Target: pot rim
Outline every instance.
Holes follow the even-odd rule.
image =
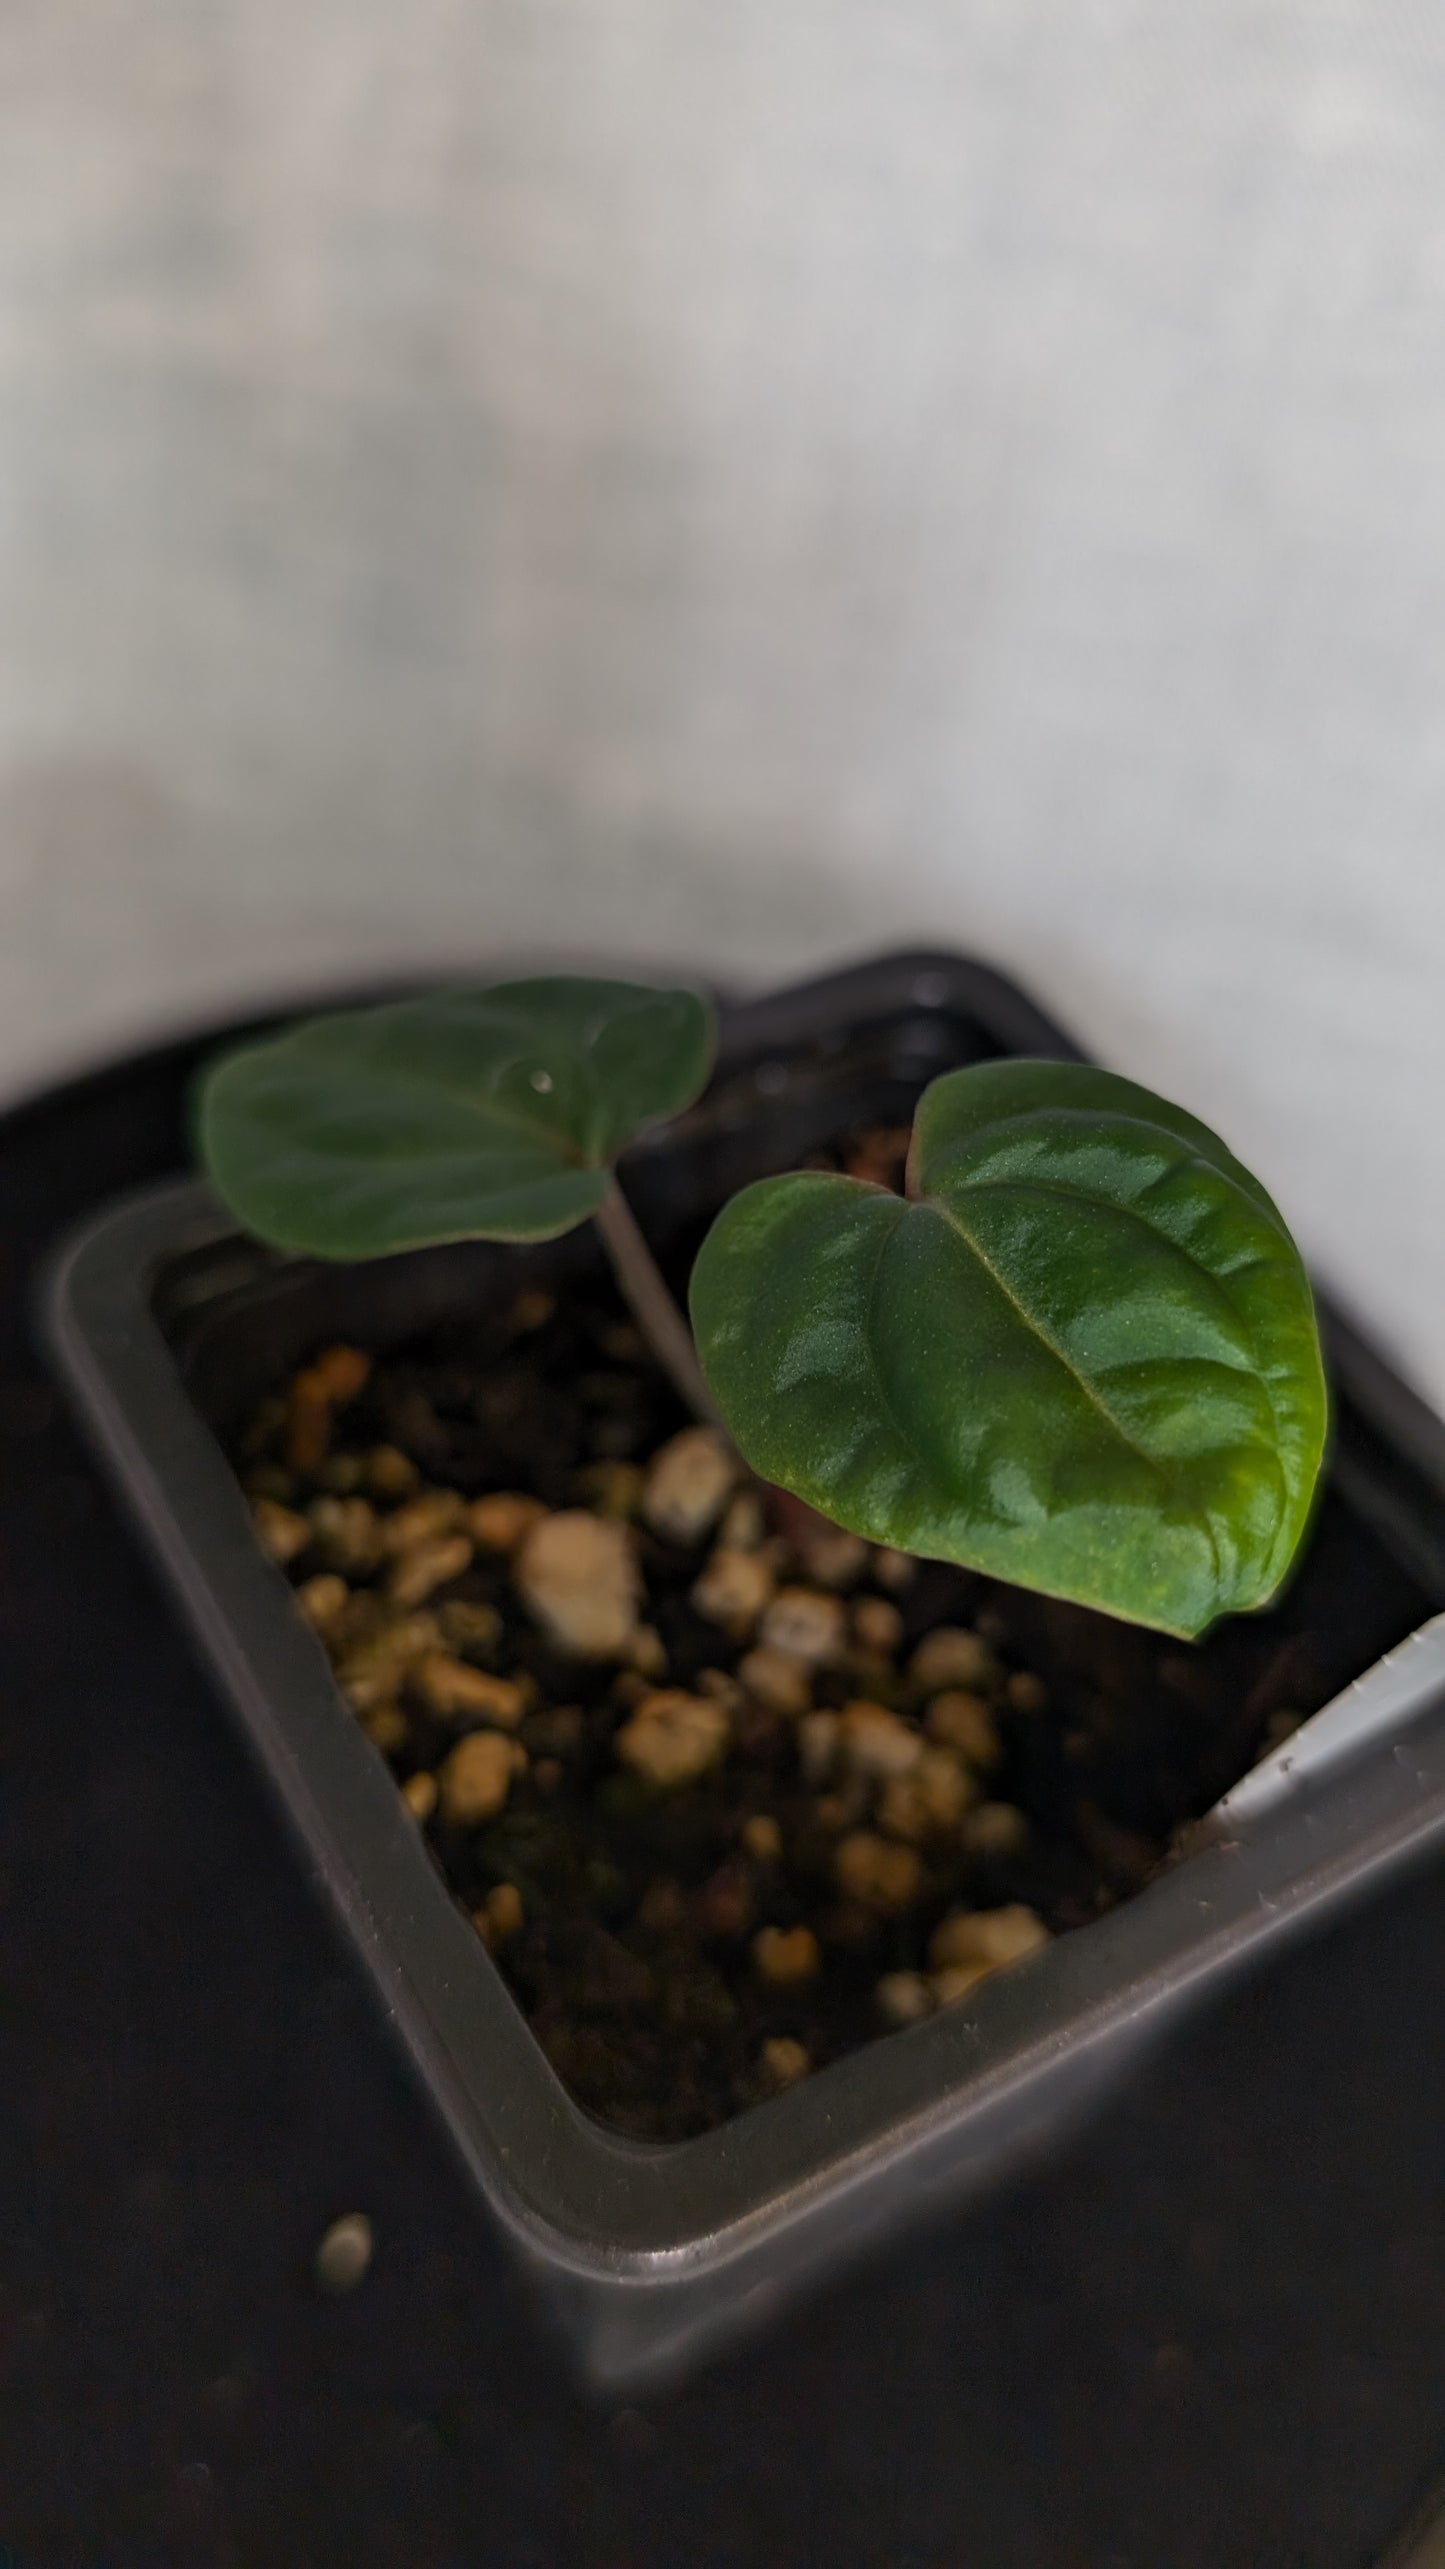
[[[236,1232],[202,1181],[184,1178],[125,1197],[88,1221],[52,1262],[43,1305],[48,1342],[86,1425],[131,1505],[497,2218],[555,2270],[627,2290],[717,2272],[823,2209],[846,2216],[882,2169],[928,2171],[967,2125],[1015,2111],[1063,2065],[1080,2074],[1431,1844],[1445,1831],[1445,1614],[1434,1618],[1357,1680],[1227,1795],[1195,1834],[1194,1851],[1118,1909],[987,1982],[949,2011],[858,2049],[761,2107],[691,2141],[648,2144],[607,2131],[572,2101],[432,1863],[389,1775],[345,1708],[319,1644],[294,1613],[284,1578],[258,1551],[240,1485],[188,1395],[151,1303],[156,1277],[171,1260]],[[865,998],[871,1012],[950,1007],[975,1013],[1006,1048],[1080,1058],[1078,1048],[1002,975],[953,955],[898,955],[723,1009],[723,1059],[797,1043],[799,1012],[834,1024]],[[1337,1375],[1439,1489],[1445,1490],[1445,1430],[1326,1303],[1324,1310]]]

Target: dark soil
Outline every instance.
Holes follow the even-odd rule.
[[[305,1517],[320,1501],[360,1497],[382,1525],[409,1493],[378,1485],[377,1448],[407,1457],[422,1491],[527,1493],[551,1508],[631,1513],[646,1593],[640,1617],[661,1639],[665,1670],[581,1661],[551,1647],[518,1596],[507,1555],[483,1549],[424,1601],[454,1656],[523,1684],[530,1702],[514,1735],[525,1753],[503,1809],[481,1825],[457,1826],[430,1785],[467,1725],[432,1711],[410,1673],[357,1710],[411,1800],[449,1889],[483,1935],[554,2067],[587,2110],[633,2136],[679,2140],[702,2131],[946,1998],[931,1939],[957,1912],[1029,1911],[1054,1936],[1086,1924],[1149,1880],[1176,1838],[1275,1736],[1331,1692],[1311,1630],[1274,1618],[1197,1650],[943,1566],[866,1553],[843,1587],[850,1619],[865,1597],[897,1610],[901,1631],[887,1650],[850,1642],[812,1677],[812,1706],[826,1712],[865,1699],[923,1732],[932,1717],[908,1666],[919,1640],[941,1626],[971,1629],[992,1661],[978,1685],[998,1734],[999,1760],[969,1774],[972,1808],[960,1827],[913,1836],[916,1888],[890,1908],[867,1903],[839,1881],[839,1844],[851,1834],[891,1843],[880,1785],[845,1770],[811,1778],[800,1755],[798,1723],[734,1682],[757,1634],[729,1635],[689,1601],[717,1529],[685,1549],[663,1542],[636,1517],[639,1470],[687,1421],[606,1283],[579,1283],[559,1301],[535,1290],[380,1356],[354,1394],[318,1411],[304,1372],[260,1407],[234,1457],[253,1497]],[[655,1686],[727,1702],[727,1754],[698,1780],[660,1791],[618,1761],[616,1736]],[[344,1576],[349,1594],[339,1630],[354,1640],[381,1627],[383,1564],[348,1558],[323,1508],[285,1567],[305,1598],[318,1578]],[[766,1978],[754,1940],[763,1928],[811,1931],[819,1967],[791,1985]],[[777,1584],[822,1587],[806,1532],[771,1536]],[[860,1136],[842,1156],[871,1175],[897,1176],[897,1139]]]

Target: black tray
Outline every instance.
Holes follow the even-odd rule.
[[[1436,2482],[1445,2446],[1438,2354],[1444,2313],[1445,1869],[1436,1861],[1190,2019],[1049,2163],[936,2239],[908,2245],[676,2396],[607,2412],[578,2402],[510,2280],[470,2183],[404,2070],[370,1983],[295,1859],[274,1804],[48,1389],[28,1319],[29,1282],[58,1234],[117,1193],[181,1167],[183,1087],[202,1053],[243,1030],[223,1027],[53,1091],[0,1119],[0,2191],[0,2539],[31,2569],[579,2569],[1189,2569],[1367,2569]],[[309,2261],[323,2224],[354,2207],[376,2221],[374,2270],[350,2300],[318,2300]]]

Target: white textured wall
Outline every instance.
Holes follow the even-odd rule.
[[[957,941],[1016,968],[1116,1062],[1209,1113],[1278,1190],[1310,1246],[1441,1396],[1445,1380],[1445,31],[1409,0],[496,0],[5,0],[0,27],[0,1083],[15,1088],[217,1005],[392,961],[474,963],[510,946],[674,959],[759,978],[904,937]]]

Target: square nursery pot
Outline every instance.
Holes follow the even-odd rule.
[[[346,1269],[278,1259],[235,1234],[204,1187],[189,1181],[120,1202],[69,1243],[48,1281],[48,1336],[71,1393],[308,1851],[488,2206],[560,2317],[587,2379],[613,2389],[668,2377],[904,2223],[945,2220],[962,2199],[1011,2175],[1188,2007],[1436,1841],[1445,1818],[1445,1430],[1325,1304],[1336,1426],[1328,1486],[1305,1564],[1279,1610],[1232,1624],[1207,1644],[1242,1700],[1265,1654],[1307,1614],[1324,1660],[1324,1708],[1227,1791],[1189,1836],[1189,1851],[1131,1898],[925,2022],[867,2045],[722,2128],[679,2143],[639,2143],[600,2126],[568,2097],[471,1925],[453,1901],[381,1760],[354,1721],[279,1572],[263,1558],[221,1441],[261,1391],[321,1339],[348,1336],[376,1349],[527,1279],[561,1284],[597,1263],[586,1233],[530,1251],[470,1244]],[[662,1256],[695,1242],[702,1222],[741,1182],[798,1160],[846,1122],[906,1121],[920,1088],[941,1070],[1002,1053],[1073,1056],[1076,1048],[1009,982],[970,961],[929,955],[891,958],[723,1011],[720,1066],[702,1104],[625,1161],[628,1192]]]

